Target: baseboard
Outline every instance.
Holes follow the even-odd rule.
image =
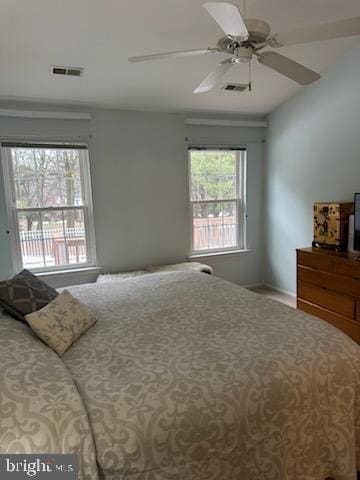
[[[244,288],[248,289],[252,290],[250,289],[258,288],[264,286],[264,284],[262,283],[253,283],[255,284],[239,285],[242,286]]]
[[[279,288],[267,283],[253,283],[255,284],[241,285],[243,287],[251,290],[252,289],[263,287],[265,287],[278,292],[289,296],[293,298],[296,298],[296,294],[294,294],[290,292]]]
[[[279,288],[267,283],[264,283],[263,286],[264,286],[275,291],[279,292],[292,297],[295,298],[296,298],[296,294],[294,294],[290,292]]]

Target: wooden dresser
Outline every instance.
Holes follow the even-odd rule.
[[[297,308],[327,321],[346,333],[360,344],[360,261],[356,260],[357,256],[349,253],[342,253],[316,248],[297,249]]]

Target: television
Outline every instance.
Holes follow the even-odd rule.
[[[355,208],[354,221],[354,249],[356,250],[360,250],[360,193],[355,193],[355,197],[354,204]]]

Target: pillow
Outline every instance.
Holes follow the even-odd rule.
[[[85,305],[75,298],[66,290],[65,290],[41,310],[26,315],[25,318],[33,331],[49,346],[61,356],[78,338],[96,322],[95,318]]]
[[[24,270],[14,277],[8,280],[0,282],[0,304],[4,309],[6,311],[19,320],[24,321],[25,315],[40,309],[57,297],[58,292],[27,270]]]

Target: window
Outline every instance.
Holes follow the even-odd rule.
[[[189,153],[190,159],[190,199],[192,226],[192,252],[196,254],[236,250],[245,248],[245,189],[246,167],[246,150],[204,149],[190,149]]]
[[[14,269],[26,268],[36,272],[49,271],[91,266],[96,265],[90,179],[87,147],[77,145],[58,145],[6,144],[2,143],[2,151],[7,203],[11,233]]]

